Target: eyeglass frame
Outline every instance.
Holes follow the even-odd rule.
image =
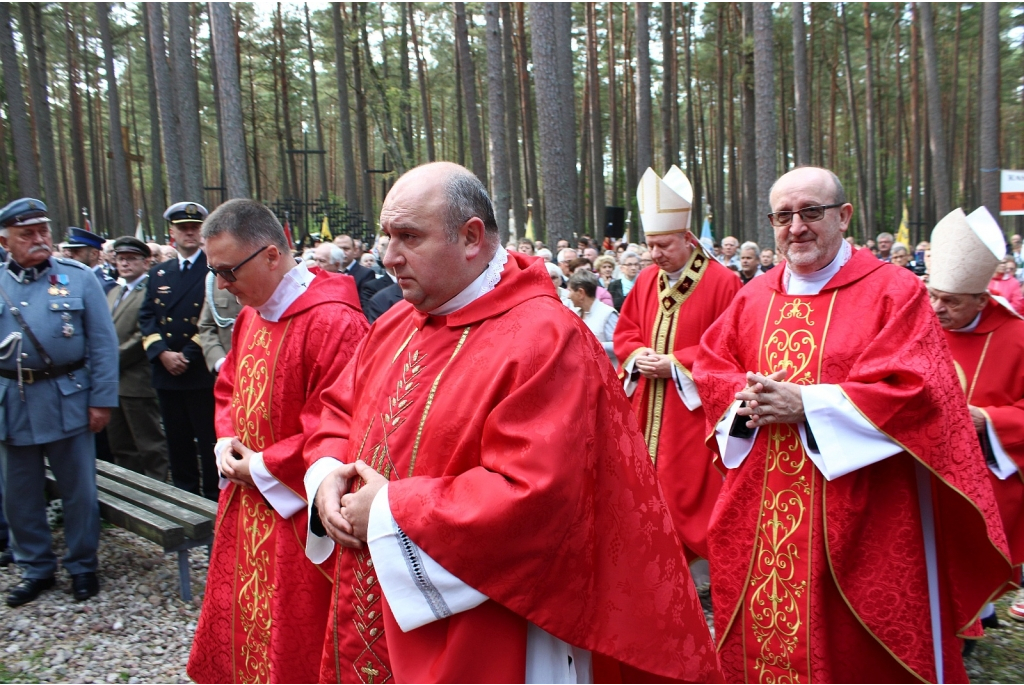
[[[219,269],[213,266],[208,265],[207,268],[213,275],[221,277],[228,283],[233,283],[237,281],[236,271],[272,245],[267,244],[233,267],[226,269]]]
[[[770,224],[774,227],[783,227],[792,225],[792,215],[799,214],[803,223],[815,223],[823,219],[828,209],[843,207],[846,203],[844,202],[827,205],[813,205],[796,210],[780,210],[789,214],[790,218],[789,222],[780,224],[776,224],[774,219],[780,212],[774,212],[767,214]],[[822,209],[822,215],[819,219],[809,220],[805,219],[803,212],[816,209]]]

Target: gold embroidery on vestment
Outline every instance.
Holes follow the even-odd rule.
[[[275,521],[273,512],[262,499],[255,496],[247,489],[243,489],[240,505],[241,526],[239,531],[242,549],[238,559],[239,567],[237,571],[241,586],[236,594],[241,620],[241,626],[246,638],[241,648],[242,665],[237,674],[240,683],[270,683],[269,645],[273,620],[271,609],[275,587],[270,578],[273,572],[273,550],[267,547],[274,531]]]

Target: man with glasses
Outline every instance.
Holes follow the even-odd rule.
[[[127,236],[114,240],[113,247],[118,274],[117,287],[108,292],[107,299],[119,343],[119,405],[112,409],[110,422],[107,428],[110,449],[114,463],[163,482],[168,473],[168,447],[161,421],[160,407],[152,383],[152,369],[143,346],[139,322],[139,310],[145,296],[152,253],[147,245],[134,237]]]
[[[628,296],[636,282],[637,277],[640,271],[640,257],[634,252],[628,250],[622,253],[619,264],[620,276],[609,283],[608,291],[611,295],[616,312],[621,310],[624,300]]]
[[[177,258],[157,264],[150,269],[145,298],[139,309],[139,324],[143,339],[143,346],[151,363],[154,388],[157,392],[167,438],[172,481],[176,487],[216,500],[218,496],[217,472],[213,449],[216,441],[213,421],[214,407],[213,389],[214,377],[207,368],[198,334],[198,322],[204,300],[207,260],[201,248],[200,229],[208,211],[199,203],[179,202],[168,208],[163,216],[169,223],[169,233],[177,252]]]
[[[717,452],[727,473],[708,533],[715,616],[733,617],[716,634],[727,681],[896,682],[912,676],[926,682],[961,682],[967,679],[958,638],[971,629],[982,606],[1002,589],[1010,573],[1006,542],[976,436],[948,349],[922,283],[908,270],[879,261],[867,250],[854,251],[842,237],[854,212],[837,177],[825,168],[801,167],[782,176],[772,188],[770,221],[785,264],[748,284],[703,337],[693,374],[706,412],[708,445]]]

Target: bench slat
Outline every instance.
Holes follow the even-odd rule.
[[[205,516],[215,520],[217,512],[217,502],[196,495],[109,462],[96,460],[98,474],[110,479],[188,510]]]
[[[97,497],[102,518],[115,525],[161,545],[166,549],[180,545],[185,541],[185,533],[182,526],[138,507],[107,493],[99,492]]]
[[[213,531],[213,520],[206,515],[195,512],[147,493],[138,491],[132,487],[98,475],[97,480],[97,486],[100,492],[105,492],[131,504],[175,523],[181,526],[186,537],[190,539],[202,539],[211,535]]]

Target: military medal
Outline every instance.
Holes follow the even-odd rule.
[[[51,274],[49,277],[50,286],[47,293],[52,296],[68,296],[69,292],[67,288],[69,284],[69,277],[65,274]]]
[[[63,322],[62,329],[62,333],[64,337],[69,338],[74,335],[74,326],[70,323],[72,318],[70,312],[62,312],[61,317]]]

